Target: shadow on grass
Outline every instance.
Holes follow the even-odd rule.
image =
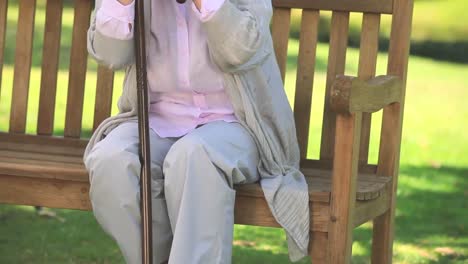
[[[395,240],[398,244],[415,246],[415,254],[420,254],[422,258],[429,256],[436,257],[436,259],[427,258],[423,263],[461,263],[468,260],[467,250],[468,246],[466,225],[468,220],[468,203],[467,196],[468,184],[466,180],[468,173],[468,168],[443,166],[439,168],[435,168],[428,166],[402,166],[400,170],[399,186],[395,224]],[[365,249],[365,255],[370,255],[372,227],[362,227],[355,230],[354,237]],[[434,249],[446,247],[453,249],[454,253],[446,256],[436,253]],[[403,253],[393,250],[397,254]]]

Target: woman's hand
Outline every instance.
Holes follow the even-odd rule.
[[[201,0],[193,0],[193,1],[195,5],[200,12],[201,9]]]
[[[119,2],[123,5],[127,5],[131,4],[134,0],[116,0]]]

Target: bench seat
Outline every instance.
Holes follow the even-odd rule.
[[[43,137],[35,135],[0,133],[0,142],[4,142],[0,147],[0,203],[35,205],[50,207],[86,210],[90,210],[91,206],[88,195],[89,189],[88,174],[83,164],[82,157],[87,141],[80,139],[74,139],[59,137]],[[385,211],[388,203],[388,189],[390,177],[377,176],[370,173],[359,173],[356,188],[355,226],[359,225]],[[253,224],[261,226],[280,227],[274,219],[263,196],[263,192],[259,183],[235,185],[236,192],[235,223],[240,224]],[[309,198],[311,205],[311,226],[314,231],[327,232],[327,226],[329,222],[329,208],[331,187],[331,170],[311,168],[302,168],[309,186]]]

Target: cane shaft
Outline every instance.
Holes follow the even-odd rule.
[[[151,175],[150,164],[149,130],[148,119],[148,92],[147,83],[146,60],[145,34],[144,23],[144,0],[137,0],[135,6],[135,49],[137,84],[139,137],[140,141],[139,148],[139,155],[141,164],[140,183],[140,198],[141,218],[142,260],[142,264],[152,264],[152,223],[151,200],[151,183],[150,179]]]

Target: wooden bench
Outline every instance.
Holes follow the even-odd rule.
[[[273,0],[274,10],[272,29],[276,55],[284,81],[290,28],[291,9],[302,9],[302,16],[294,106],[298,137],[301,148],[301,166],[309,185],[311,221],[310,252],[313,263],[349,263],[351,257],[352,229],[366,222],[373,220],[372,263],[391,263],[395,205],[405,89],[413,0]],[[59,0],[47,0],[37,131],[34,135],[25,133],[31,64],[35,8],[35,0],[20,0],[14,68],[13,92],[8,131],[0,132],[0,203],[35,205],[50,207],[90,210],[88,176],[81,159],[88,140],[82,136],[83,103],[88,99],[84,95],[87,65],[86,34],[93,2],[89,0],[75,0],[71,50],[68,87],[59,87],[68,90],[64,136],[53,136],[53,128],[63,2]],[[330,41],[319,159],[308,159],[307,154],[319,19],[321,10],[332,11]],[[240,224],[274,227],[279,226],[270,213],[259,184],[236,186],[235,223]],[[363,13],[358,72],[358,77],[344,76],[350,12]],[[114,74],[109,70],[99,66],[97,70],[96,97],[94,107],[94,128],[110,114]],[[392,20],[387,75],[375,78],[378,43],[381,14],[391,14]],[[368,161],[371,113],[382,109],[383,114],[377,165]],[[4,58],[7,0],[0,0],[0,63]]]

